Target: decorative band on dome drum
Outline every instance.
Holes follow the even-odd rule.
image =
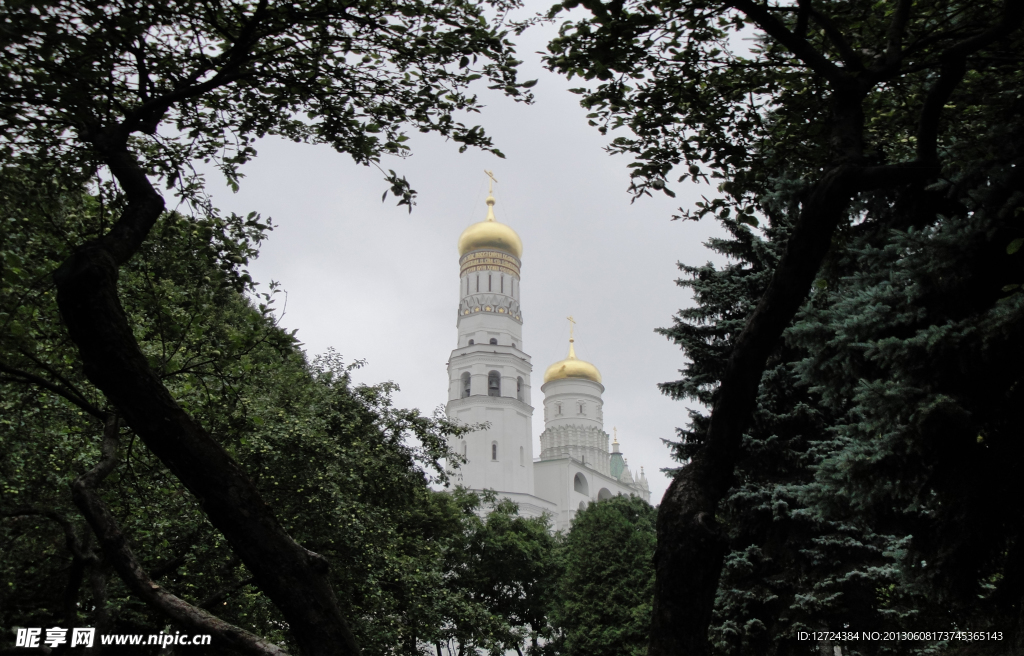
[[[486,270],[504,272],[519,278],[520,274],[520,261],[512,255],[502,252],[481,250],[468,253],[460,259],[460,276],[473,272]]]

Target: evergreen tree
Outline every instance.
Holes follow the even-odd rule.
[[[904,217],[928,223],[945,210],[932,185],[955,178],[964,162],[982,162],[994,147],[983,119],[1009,124],[988,106],[1004,107],[1019,95],[1023,5],[1015,0],[888,0],[802,0],[794,4],[736,0],[572,0],[553,6],[549,18],[580,5],[589,12],[569,18],[549,45],[548,66],[571,77],[579,76],[590,84],[577,90],[591,122],[603,135],[625,126],[631,133],[612,138],[609,151],[632,155],[633,193],[671,192],[669,181],[720,182],[718,194],[680,212],[683,217],[732,216],[754,226],[767,215],[764,201],[784,178],[797,182],[786,204],[789,234],[765,288],[730,347],[704,436],[675,476],[659,508],[657,569],[650,655],[706,654],[718,579],[728,551],[729,529],[716,523],[721,504],[731,492],[736,467],[745,455],[744,440],[758,407],[759,387],[785,332],[808,297],[831,253],[857,223],[884,215],[883,207],[899,200]]]
[[[990,501],[1019,493],[1014,422],[1010,415],[1019,404],[1021,297],[1013,283],[1017,235],[1021,234],[1020,157],[1023,141],[1015,119],[1022,110],[1011,83],[987,105],[985,133],[951,147],[959,167],[934,187],[864,197],[856,208],[862,219],[843,231],[808,301],[767,363],[751,428],[746,433],[731,488],[717,515],[730,537],[710,636],[720,653],[791,653],[796,630],[849,627],[856,630],[984,629],[1004,631],[1007,643],[970,647],[971,652],[1012,649],[1019,639],[1020,580],[1014,555],[1020,532],[1019,514]],[[776,192],[759,200],[770,221],[760,236],[739,219],[722,221],[733,237],[708,244],[736,262],[721,269],[681,265],[698,306],[680,312],[674,327],[661,331],[682,346],[689,359],[683,380],[661,386],[668,393],[712,406],[731,341],[767,280],[786,234],[787,197],[792,204],[791,184],[779,179]],[[844,653],[927,653],[947,646],[936,640],[898,644],[844,643]],[[695,412],[676,449],[681,460],[690,456],[706,436],[707,416]],[[980,159],[972,144],[981,138],[991,146]]]

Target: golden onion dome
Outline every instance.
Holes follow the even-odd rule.
[[[576,358],[573,344],[574,340],[570,337],[569,353],[567,358],[549,366],[544,375],[544,384],[553,380],[569,378],[584,378],[601,384],[601,376],[599,370],[591,363]]]
[[[512,255],[518,259],[521,259],[523,247],[521,239],[513,229],[496,221],[492,210],[496,200],[490,194],[486,200],[488,207],[488,214],[486,220],[469,226],[463,231],[458,241],[458,249],[460,257],[470,252],[480,250],[495,250]]]

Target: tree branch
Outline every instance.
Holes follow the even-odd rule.
[[[359,649],[338,604],[335,594],[325,575],[328,568],[325,559],[304,549],[284,530],[249,477],[216,440],[178,404],[150,366],[140,348],[118,296],[118,267],[134,254],[163,210],[163,198],[156,192],[139,163],[128,150],[124,132],[121,128],[89,138],[125,191],[129,204],[109,233],[76,249],[54,274],[61,317],[79,351],[85,373],[150,449],[201,503],[212,524],[221,531],[266,594],[282,612],[304,653],[356,655]]]
[[[1024,3],[1019,0],[1004,0],[1000,18],[995,25],[976,35],[963,40],[944,51],[940,56],[941,65],[939,78],[932,86],[928,93],[920,114],[917,138],[917,158],[923,161],[938,161],[937,144],[940,118],[944,107],[967,72],[967,58],[971,55],[1018,29],[1024,21]]]
[[[913,0],[899,0],[889,25],[886,36],[886,44],[885,63],[880,73],[889,74],[898,69],[903,57],[902,46],[903,37],[910,15]]]
[[[0,361],[0,371],[12,377],[8,379],[12,382],[37,385],[67,400],[85,412],[98,419],[105,420],[107,414],[90,403],[76,391],[60,385],[52,383],[37,375],[19,370]]]
[[[253,577],[249,577],[224,587],[197,604],[198,608],[209,609],[222,602],[226,599],[234,592],[242,588],[254,583],[255,579]]]
[[[852,48],[837,25],[826,15],[814,8],[810,0],[801,0],[801,6],[805,3],[812,18],[824,29],[827,36],[836,48],[847,69],[855,71],[862,71],[864,67],[860,57]]]
[[[91,469],[76,479],[72,486],[72,499],[92,528],[106,557],[129,589],[146,604],[193,633],[208,633],[230,650],[258,656],[287,656],[285,652],[277,646],[211,615],[207,612],[195,607],[157,585],[146,573],[132,551],[116,520],[97,493],[96,488],[116,466],[118,441],[118,416],[110,412],[105,426],[100,461]]]
[[[45,509],[29,506],[0,512],[0,517],[35,516],[43,516],[60,525],[64,533],[66,545],[73,558],[67,574],[67,580],[62,597],[62,602],[65,621],[72,626],[78,623],[78,598],[86,570],[99,564],[100,559],[78,535],[72,522],[62,514],[52,509]]]
[[[814,72],[835,84],[847,84],[848,80],[847,74],[837,66],[815,50],[807,40],[791,32],[785,25],[769,12],[768,8],[751,0],[730,0],[727,4],[748,16],[758,26],[790,51]]]
[[[806,296],[828,252],[836,226],[844,218],[850,201],[857,192],[926,180],[938,172],[938,167],[913,162],[901,165],[872,167],[844,164],[831,168],[812,186],[768,286],[734,344],[724,369],[703,448],[675,475],[663,499],[658,513],[655,593],[649,656],[703,655],[708,652],[708,630],[727,542],[715,518],[719,502],[731,486],[744,432],[751,419],[761,379],[769,356]]]

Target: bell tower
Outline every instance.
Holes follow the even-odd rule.
[[[486,220],[466,227],[458,241],[460,272],[456,346],[448,361],[449,393],[446,409],[448,417],[469,424],[488,423],[489,427],[466,435],[451,444],[452,449],[467,459],[454,478],[455,483],[475,490],[492,489],[518,502],[525,514],[532,514],[534,485],[531,419],[532,415],[530,375],[533,367],[523,345],[520,276],[522,241],[513,229],[495,220],[493,186],[496,181],[490,172],[486,172],[490,178]]]

